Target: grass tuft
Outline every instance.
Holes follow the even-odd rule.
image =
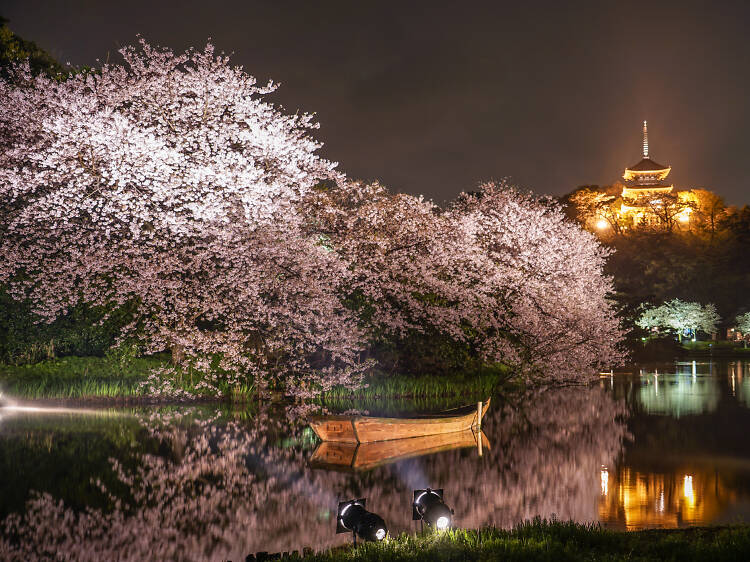
[[[437,400],[459,397],[474,398],[485,398],[492,395],[500,388],[509,384],[512,374],[509,368],[502,365],[487,368],[480,372],[457,373],[453,375],[421,375],[417,376],[376,373],[365,380],[366,386],[355,391],[342,387],[336,387],[317,398],[318,402],[329,407],[344,408],[354,403],[359,407],[366,407],[370,405],[377,405],[384,399],[429,400],[433,403]]]
[[[644,560],[750,560],[750,526],[714,527],[626,532],[603,529],[597,524],[580,524],[572,522],[548,521],[538,518],[521,524],[512,530],[489,528],[477,530],[454,530],[442,533],[404,534],[380,543],[366,543],[354,548],[348,547],[335,549],[305,557],[308,562],[346,562],[351,561],[374,562],[405,561],[421,562],[502,560],[513,561]]]

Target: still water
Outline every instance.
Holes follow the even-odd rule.
[[[243,559],[249,552],[318,549],[348,542],[349,536],[335,534],[335,510],[338,500],[367,497],[368,508],[382,515],[393,532],[418,528],[411,518],[412,489],[425,487],[444,488],[446,501],[454,510],[456,527],[509,526],[534,516],[600,523],[620,530],[750,521],[750,362],[686,362],[643,367],[630,374],[603,375],[592,387],[569,387],[495,398],[484,420],[481,451],[474,439],[438,444],[424,443],[407,448],[361,450],[337,464],[323,458],[318,441],[295,412],[282,409],[240,410],[217,407],[176,407],[87,411],[0,409],[0,547],[0,559],[21,559],[60,555],[76,559]],[[436,404],[397,403],[371,406],[371,413],[393,413],[436,408]]]

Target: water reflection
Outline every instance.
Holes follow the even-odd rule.
[[[248,412],[201,408],[131,410],[127,416],[16,412],[0,422],[0,518],[4,518],[0,543],[0,559],[21,560],[58,556],[84,560],[119,559],[243,559],[250,552],[329,547],[349,540],[334,533],[337,501],[367,496],[368,506],[383,516],[392,532],[415,529],[410,508],[414,488],[445,488],[446,500],[456,511],[455,523],[461,527],[508,526],[536,516],[594,522],[625,529],[731,522],[750,517],[750,444],[746,435],[750,420],[750,379],[747,362],[685,362],[672,365],[645,366],[629,375],[608,374],[592,387],[561,388],[495,398],[482,426],[487,436],[479,443],[472,434],[340,450],[319,444],[303,421],[280,409]]]
[[[610,526],[637,529],[651,527],[677,527],[718,521],[729,504],[737,499],[736,494],[729,491],[717,472],[703,471],[696,473],[688,473],[678,469],[670,473],[653,473],[643,472],[626,467],[621,467],[612,478],[611,494],[603,489],[599,504],[600,521]]]
[[[699,524],[733,522],[750,519],[750,448],[745,429],[750,421],[750,388],[747,376],[748,362],[687,361],[669,365],[643,367],[633,374],[600,383],[616,395],[624,396],[630,405],[629,427],[634,436],[616,467],[609,467],[607,475],[608,486],[602,489],[599,501],[599,514],[601,522],[616,527],[630,529],[649,527],[674,527]]]
[[[668,415],[676,417],[715,411],[718,405],[721,392],[717,379],[710,372],[711,365],[697,365],[695,361],[688,364],[677,364],[673,372],[665,372],[659,373],[657,368],[651,372],[641,370],[639,376],[639,402],[644,411],[650,414]],[[708,372],[703,368],[708,366]]]
[[[507,526],[537,515],[593,521],[598,517],[599,467],[615,462],[626,434],[623,403],[597,387],[560,389],[518,396],[492,407],[483,424],[493,443],[479,456],[477,447],[458,448],[393,462],[364,472],[342,472],[310,467],[312,453],[304,423],[287,420],[282,412],[264,411],[244,420],[234,414],[195,410],[147,411],[138,414],[137,442],[147,444],[135,452],[127,447],[113,455],[108,469],[98,468],[81,484],[99,492],[101,504],[82,511],[60,501],[61,491],[48,488],[6,519],[4,537],[0,542],[0,558],[21,560],[59,553],[74,559],[243,559],[246,554],[258,551],[287,551],[308,546],[318,549],[345,542],[347,537],[335,535],[335,508],[340,498],[367,497],[369,506],[384,517],[393,533],[415,528],[411,518],[411,490],[428,486],[446,489],[446,501],[455,509],[457,526],[475,527],[488,524]],[[20,436],[31,427],[18,423],[4,434],[2,445],[34,446]],[[33,431],[55,434],[54,428]],[[13,470],[12,462],[0,471]]]

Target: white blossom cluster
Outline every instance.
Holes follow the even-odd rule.
[[[548,380],[584,380],[600,367],[617,363],[623,357],[617,346],[622,334],[609,297],[612,282],[602,272],[607,253],[592,235],[565,220],[560,209],[548,201],[531,197],[504,184],[484,183],[478,193],[464,194],[445,212],[419,197],[388,193],[381,185],[351,182],[341,189],[318,194],[315,228],[323,230],[329,243],[353,266],[349,290],[365,295],[373,310],[368,319],[370,333],[400,335],[429,328],[470,346],[486,361],[501,361],[514,366],[519,373]]]
[[[173,349],[193,367],[213,374],[205,383],[210,390],[245,383],[262,386],[293,372],[288,390],[302,397],[335,384],[354,384],[367,365],[357,362],[361,333],[354,318],[342,307],[337,291],[347,278],[346,265],[301,230],[300,202],[318,180],[333,177],[333,165],[314,154],[320,145],[306,134],[316,126],[309,115],[285,115],[261,99],[275,86],[257,87],[255,79],[215,54],[212,46],[178,55],[143,44],[122,49],[123,65],[106,65],[98,72],[79,74],[60,83],[20,68],[14,81],[0,84],[0,283],[7,283],[18,298],[31,297],[42,317],[53,319],[80,301],[112,307],[129,302],[138,304],[138,315],[121,337],[135,336],[145,342],[145,352]]]
[[[673,331],[681,336],[686,331],[694,333],[698,330],[711,334],[716,333],[720,318],[714,304],[702,305],[696,302],[686,302],[679,299],[674,299],[657,306],[645,307],[637,322],[640,327],[651,330],[660,328]]]
[[[348,181],[316,153],[320,145],[307,134],[317,126],[309,115],[285,115],[262,98],[276,86],[259,87],[254,79],[212,48],[178,54],[143,43],[122,49],[123,64],[106,64],[98,71],[79,74],[59,82],[18,67],[14,81],[0,81],[0,278],[17,298],[30,298],[41,315],[50,321],[81,302],[108,307],[135,305],[136,315],[120,336],[142,340],[145,352],[169,350],[182,365],[208,374],[198,391],[216,394],[238,385],[279,386],[290,394],[305,398],[339,384],[355,387],[372,364],[362,353],[375,338],[430,329],[471,347],[483,360],[503,361],[530,377],[560,380],[588,378],[597,367],[618,362],[620,331],[607,297],[612,283],[601,273],[606,253],[591,235],[565,221],[557,206],[498,184],[486,184],[478,194],[463,195],[445,212],[420,197],[388,193],[382,186]],[[175,393],[155,376],[145,385],[155,394]],[[366,301],[366,307],[351,307],[346,299],[355,295]]]

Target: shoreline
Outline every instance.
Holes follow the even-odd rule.
[[[148,379],[150,371],[166,364],[165,357],[153,356],[139,358],[125,365],[119,365],[101,357],[89,356],[85,357],[67,356],[24,365],[0,364],[0,394],[5,393],[9,400],[34,404],[90,406],[131,406],[196,404],[205,403],[225,403],[244,404],[258,402],[276,404],[294,402],[293,397],[287,396],[280,390],[261,390],[260,398],[252,385],[230,390],[223,396],[200,395],[195,392],[195,386],[200,379],[185,376],[171,381],[176,395],[161,394],[148,395],[139,388],[140,384]],[[376,371],[365,380],[367,386],[356,390],[334,388],[310,400],[314,405],[335,407],[346,403],[407,399],[445,399],[468,395],[485,395],[509,385],[510,371],[503,366],[493,366],[478,372],[464,372],[453,375],[402,375],[386,376]],[[182,390],[194,396],[177,396]]]
[[[598,524],[586,524],[537,519],[522,523],[509,531],[492,527],[474,530],[455,530],[439,533],[403,534],[380,543],[366,543],[353,547],[349,545],[334,548],[327,551],[307,554],[296,559],[314,562],[338,562],[351,561],[374,562],[400,561],[519,560],[687,560],[750,559],[750,525],[746,524],[624,531],[605,528]],[[263,560],[262,556],[249,555],[246,560]]]

